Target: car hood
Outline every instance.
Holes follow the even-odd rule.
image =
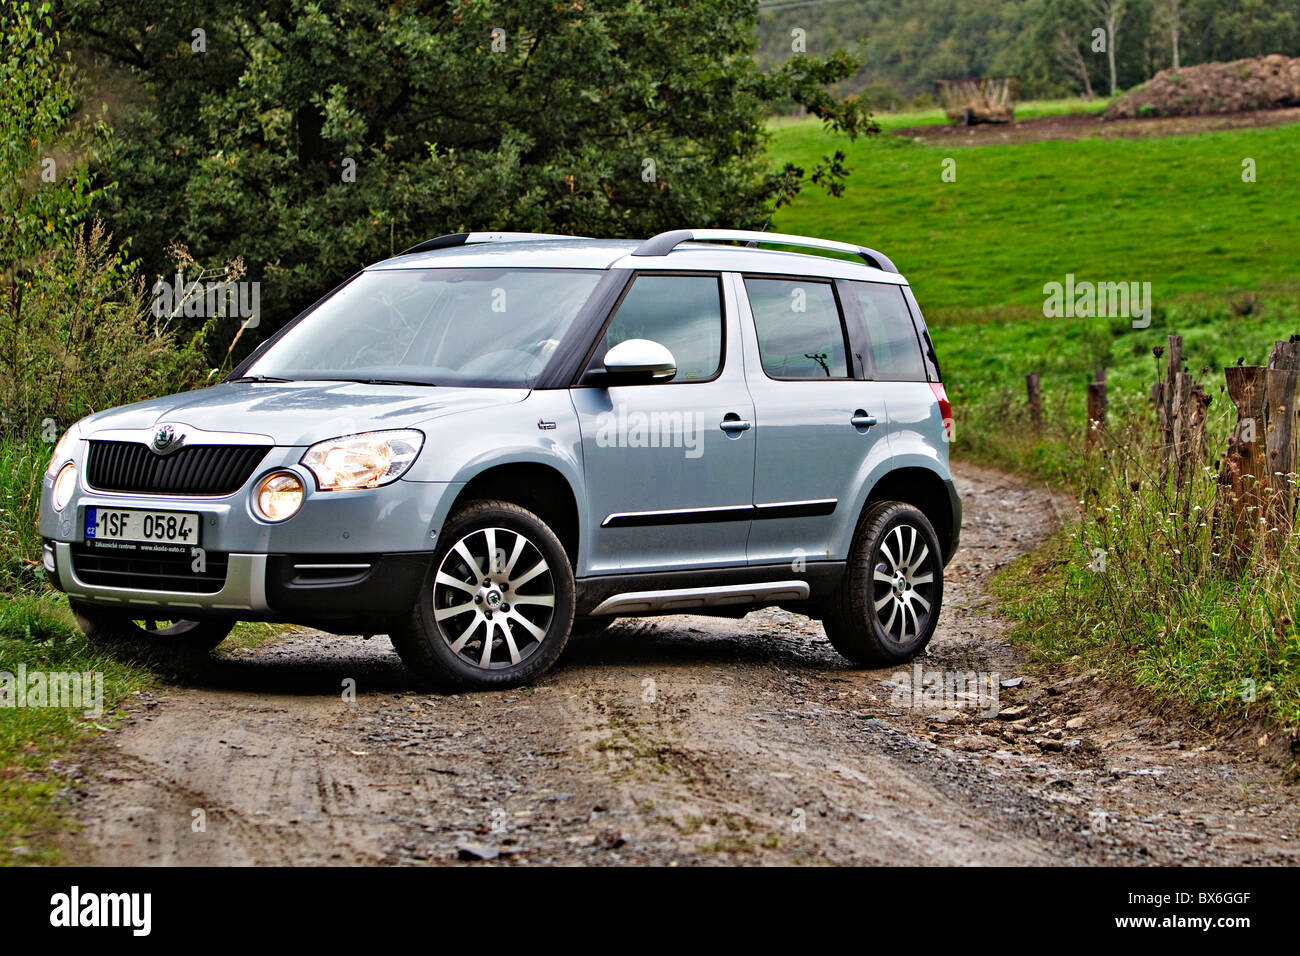
[[[124,406],[96,414],[83,424],[83,435],[110,429],[149,429],[160,424],[185,425],[203,431],[244,433],[269,436],[278,445],[306,445],[333,437],[374,430],[412,427],[465,410],[521,402],[529,393],[527,389],[368,384],[319,381],[279,383],[228,383]]]

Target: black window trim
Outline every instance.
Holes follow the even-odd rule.
[[[918,356],[921,360],[921,371],[925,378],[879,378],[875,363],[875,359],[868,325],[860,302],[849,286],[844,289],[844,297],[854,312],[861,331],[863,348],[870,366],[870,375],[864,380],[886,382],[930,382],[930,363],[927,359],[925,345],[918,333],[916,316],[909,302],[905,291],[906,287],[898,284],[862,279],[838,278],[836,283],[854,283],[890,287],[897,290],[912,328]]]
[[[909,285],[901,286],[913,323],[914,329],[922,346],[922,355],[928,382],[942,383],[942,375],[941,368],[935,348],[919,306]]]
[[[812,277],[804,275],[742,272],[740,283],[753,324],[755,339],[759,352],[759,365],[765,377],[772,381],[787,382],[847,382],[861,380],[860,367],[862,357],[856,356],[850,339],[846,312],[837,287],[838,279],[833,277]],[[784,377],[771,375],[762,360],[762,346],[759,340],[756,317],[746,283],[751,278],[759,280],[793,281],[828,285],[831,289],[839,318],[848,374],[843,377],[810,378],[802,377]]]
[[[585,357],[573,375],[570,387],[593,388],[603,388],[608,387],[596,380],[586,380],[591,373],[601,371],[592,367],[601,344],[604,340],[610,324],[638,278],[642,276],[708,277],[716,279],[721,325],[721,338],[718,368],[713,375],[705,379],[644,383],[656,387],[676,385],[696,385],[716,381],[722,377],[727,366],[728,337],[727,332],[728,318],[722,270],[669,270],[645,269],[631,271],[625,284],[611,306],[607,310],[605,316],[592,340]]]

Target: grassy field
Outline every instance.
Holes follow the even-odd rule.
[[[1050,476],[1076,459],[1067,452],[1083,421],[1083,386],[1099,364],[1110,368],[1111,402],[1140,397],[1155,376],[1151,350],[1173,330],[1185,335],[1190,369],[1264,359],[1274,337],[1300,330],[1300,231],[1293,226],[1300,204],[1300,126],[1237,130],[1170,138],[1060,141],[967,147],[936,146],[886,135],[856,142],[825,132],[817,121],[774,122],[769,150],[773,159],[809,167],[830,150],[844,150],[852,174],[842,199],[808,190],[774,218],[773,229],[860,242],[886,251],[911,281],[931,327],[957,410],[957,454]],[[1066,274],[1092,282],[1151,282],[1151,326],[1135,330],[1127,319],[1046,318],[1044,284],[1065,281]],[[1048,403],[1058,411],[1046,441],[1025,434],[1016,417],[1026,372],[1041,374]],[[1258,182],[1242,182],[1244,158],[1254,159]],[[956,182],[942,181],[946,159],[955,160]]]

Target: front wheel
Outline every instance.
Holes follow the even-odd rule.
[[[421,594],[411,613],[395,624],[389,637],[403,662],[416,674],[443,688],[500,689],[526,684],[544,672],[558,659],[568,640],[574,616],[575,586],[567,554],[558,538],[538,516],[517,505],[499,501],[474,501],[457,510],[445,525]]]
[[[909,661],[926,647],[936,628],[942,602],[943,560],[937,537],[925,514],[903,502],[883,502],[873,505],[860,519],[843,581],[823,614],[823,628],[835,649],[855,664],[866,666],[888,666]]]
[[[159,616],[136,618],[119,611],[71,601],[71,608],[83,633],[94,643],[122,650],[144,650],[169,651],[194,654],[205,654],[216,648],[229,634],[235,624],[234,620],[217,618],[195,619],[167,619]]]

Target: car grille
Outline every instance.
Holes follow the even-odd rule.
[[[98,490],[113,492],[217,496],[230,494],[242,487],[269,450],[267,446],[229,445],[190,446],[164,456],[156,454],[145,444],[137,442],[90,440],[86,472],[88,485]]]
[[[193,560],[188,548],[176,553],[141,551],[117,551],[82,545],[73,545],[71,549],[73,568],[78,579],[88,585],[117,587],[143,591],[167,591],[200,594],[213,594],[222,590],[226,581],[228,561],[227,555],[208,551],[205,555],[205,570],[197,574],[192,567]]]

